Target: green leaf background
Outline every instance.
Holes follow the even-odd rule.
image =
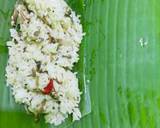
[[[87,95],[82,97],[83,101],[81,107],[86,116],[79,121],[70,126],[70,128],[160,128],[160,69],[159,71],[160,60],[160,0],[68,0],[69,5],[77,12],[82,15],[82,21],[86,35],[80,50],[80,61],[76,66],[75,70],[78,70],[79,74],[81,90],[85,84],[87,92],[90,90],[92,112],[90,114],[90,105],[88,93]],[[21,111],[21,107],[18,107],[14,102],[8,90],[5,85],[5,78],[4,76],[7,59],[7,50],[5,46],[5,41],[9,39],[9,31],[10,17],[15,1],[16,0],[0,0],[0,128],[40,128],[51,127],[44,124],[43,120],[37,123],[34,122],[33,117]],[[139,41],[142,38],[149,43],[146,46],[142,47]]]

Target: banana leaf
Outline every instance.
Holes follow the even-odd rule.
[[[69,127],[72,128],[160,128],[160,72],[159,68],[160,62],[160,4],[160,0],[68,0],[68,2],[77,13],[82,15],[81,17],[86,35],[81,46],[80,55],[80,61],[76,66],[75,71],[76,69],[79,73],[80,84],[82,91],[86,85],[87,96],[82,97],[83,102],[81,105],[83,112],[88,115]],[[7,50],[5,47],[5,42],[9,37],[9,31],[10,17],[15,1],[16,0],[0,0],[0,128],[15,128],[19,127],[24,128],[39,128],[52,127],[46,125],[43,120],[36,123],[33,121],[33,117],[26,114],[19,105],[16,105],[11,97],[9,90],[5,85],[5,79],[4,74],[7,61]],[[89,96],[88,92],[90,89],[91,95],[91,108],[90,105]],[[90,111],[92,106],[92,113],[88,114]]]

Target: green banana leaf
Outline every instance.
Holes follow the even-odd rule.
[[[86,35],[81,46],[80,55],[80,61],[76,66],[75,70],[79,72],[80,85],[82,90],[85,89],[87,95],[83,95],[82,100],[81,107],[86,116],[79,121],[70,126],[70,128],[160,128],[160,69],[159,71],[160,60],[160,0],[68,0],[68,2],[77,13],[80,14]],[[5,46],[5,41],[9,39],[10,16],[14,6],[15,0],[0,0],[0,128],[43,128],[52,127],[46,125],[43,120],[35,123],[34,118],[23,111],[21,106],[15,104],[13,99],[11,98],[11,94],[9,90],[5,85],[5,68],[7,61],[7,50]],[[91,93],[91,106],[90,108],[89,89]],[[65,125],[70,125],[70,121]],[[92,106],[92,112],[89,114]]]

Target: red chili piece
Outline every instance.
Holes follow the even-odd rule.
[[[51,79],[46,87],[44,87],[43,92],[45,94],[50,94],[52,90],[56,91],[55,90],[53,82],[53,80]]]

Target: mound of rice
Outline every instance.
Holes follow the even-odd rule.
[[[82,25],[80,23],[79,17],[74,13],[64,0],[24,0],[24,1],[16,5],[14,13],[12,17],[12,26],[13,26],[10,30],[12,40],[7,42],[7,45],[9,49],[9,55],[8,64],[6,68],[6,74],[8,86],[10,86],[12,90],[14,98],[17,103],[24,104],[30,112],[36,115],[40,114],[44,114],[46,122],[51,124],[58,125],[62,123],[69,115],[72,115],[73,121],[81,119],[81,113],[79,109],[80,97],[81,93],[78,87],[78,80],[76,77],[76,73],[72,72],[73,65],[78,61],[78,54],[79,46],[83,37]]]

